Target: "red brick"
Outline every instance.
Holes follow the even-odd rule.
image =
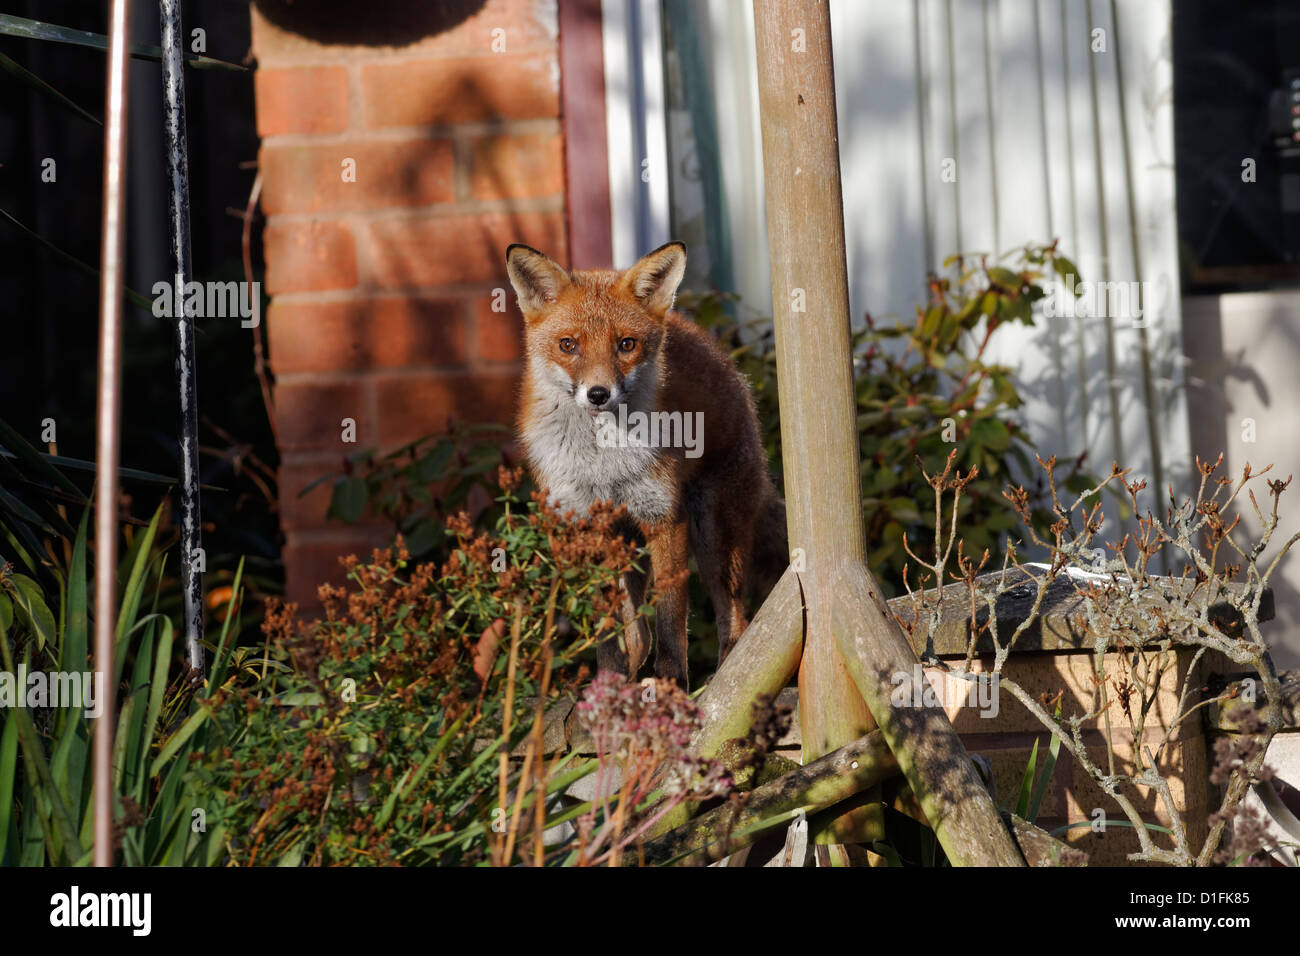
[[[516,298],[512,290],[507,285],[505,299],[507,307],[505,312],[493,311],[494,300],[498,297],[489,291],[475,299],[475,323],[479,358],[486,361],[517,361],[523,357],[524,327],[522,316],[517,307]]]
[[[292,223],[268,223],[263,235],[266,266],[266,290],[268,294],[350,288],[357,284],[356,254],[351,228],[345,223],[327,221],[312,221]]]
[[[378,404],[381,410],[380,445],[386,448],[446,429],[449,416],[462,423],[509,423],[514,419],[518,399],[519,376],[511,371],[431,375],[427,377],[401,376],[383,376],[376,383]]]
[[[267,214],[369,209],[400,206],[411,207],[451,201],[453,197],[453,153],[450,141],[417,139],[399,142],[355,142],[325,145],[287,145],[263,147],[259,158],[264,177],[263,208]],[[343,181],[345,158],[353,160],[355,181]]]
[[[346,573],[338,559],[351,554],[368,559],[374,548],[386,547],[394,538],[394,528],[379,525],[347,526],[338,524],[339,531],[313,532],[308,536],[291,533],[283,552],[286,576],[286,600],[298,604],[309,618],[314,610],[320,607],[317,591],[320,585],[327,582],[341,587],[346,580]]]
[[[318,66],[292,69],[258,69],[254,76],[258,135],[269,137],[285,134],[324,134],[341,132],[349,126],[348,76],[343,66]]]
[[[282,383],[277,385],[275,394],[276,422],[281,450],[316,449],[336,450],[342,455],[375,445],[374,424],[368,420],[365,390],[359,381],[316,383]],[[342,421],[345,417],[356,421],[356,444],[342,441],[343,428]]]
[[[332,482],[325,480],[302,496],[303,490],[323,476],[341,472],[345,454],[341,453],[335,462],[324,461],[307,464],[282,464],[278,471],[278,483],[281,527],[287,531],[308,528],[329,527],[332,521],[325,516],[332,497]]]
[[[360,70],[364,121],[367,128],[459,123],[497,118],[514,119],[551,118],[559,116],[558,69],[555,53],[503,54],[445,59],[383,61],[364,64]]]
[[[485,137],[476,140],[473,145],[470,174],[471,196],[476,199],[491,200],[538,197],[564,194],[563,142],[557,133],[534,133],[520,135]]]
[[[369,278],[376,285],[386,288],[402,288],[478,282],[506,281],[505,250],[512,242],[522,242],[540,249],[562,263],[567,256],[562,212],[410,218],[374,221],[366,226],[373,273]]]
[[[468,361],[464,303],[457,300],[436,300],[389,296],[365,301],[317,303],[273,301],[269,309],[268,332],[272,367],[277,374],[431,365],[459,365]]]

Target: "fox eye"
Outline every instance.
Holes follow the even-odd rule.
[[[619,341],[618,346],[619,351],[624,352],[631,352],[636,348],[637,340],[632,337],[624,337]]]
[[[558,343],[561,350],[566,353],[571,353],[576,350],[577,344],[573,338],[566,337],[562,337]]]

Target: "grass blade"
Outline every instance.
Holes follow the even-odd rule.
[[[157,618],[151,617],[143,630],[143,635],[135,656],[134,668],[128,687],[127,699],[138,704],[133,707],[129,721],[124,713],[118,720],[118,744],[123,752],[120,762],[115,760],[114,769],[119,794],[129,795],[142,805],[141,765],[148,755],[153,736],[145,729],[148,706],[147,699],[151,694],[150,680],[154,658],[154,636],[157,630]]]
[[[108,38],[101,34],[78,30],[6,14],[0,14],[0,34],[81,46],[108,51]],[[247,69],[241,65],[196,54],[186,54],[184,58],[187,64],[195,68],[241,71]],[[161,62],[162,51],[160,47],[143,44],[130,44],[128,54],[133,58]]]
[[[208,720],[210,715],[206,709],[200,709],[188,718],[177,732],[170,737],[150,767],[150,776],[156,776],[167,763],[202,726]]]
[[[27,70],[23,66],[0,52],[0,69],[43,96],[55,102],[77,115],[93,123],[102,127],[102,122],[96,117],[39,77]]]
[[[390,794],[375,821],[377,827],[382,828],[386,825],[394,810],[398,800],[404,798],[409,789],[417,784],[459,731],[469,713],[467,709],[439,739],[426,757],[415,770],[409,781],[404,777]]]
[[[209,694],[220,686],[228,659],[227,642],[231,627],[232,620],[235,616],[236,608],[242,607],[241,594],[240,590],[245,561],[241,556],[231,587],[231,597],[223,623],[220,636],[215,651],[208,684]]]
[[[43,591],[32,579],[18,573],[11,573],[8,578],[9,586],[8,591],[20,620],[27,625],[37,639],[38,647],[42,649],[49,648],[53,651],[57,651],[57,630],[53,616],[45,602]]]
[[[87,549],[87,530],[89,509],[83,515],[75,539],[68,580],[66,601],[67,615],[59,661],[61,669],[69,672],[86,670],[88,661]]]
[[[15,430],[0,417],[0,442],[11,454],[47,480],[64,491],[72,495],[78,500],[85,500],[82,491],[57,469],[52,466],[44,457]],[[0,209],[0,216],[4,216],[24,230],[30,233],[27,229]]]
[[[18,867],[39,867],[45,864],[45,846],[49,839],[47,831],[48,819],[39,812],[24,814],[23,832],[18,845]],[[25,779],[23,791],[23,806],[36,807],[38,802],[35,789],[29,785],[29,780]]]
[[[1028,815],[1023,817],[1027,822],[1033,823],[1036,819],[1050,782],[1060,749],[1060,735],[1053,734],[1048,753],[1043,764],[1028,807]]]
[[[30,715],[26,708],[12,708],[9,712],[10,716],[16,723],[27,776],[38,799],[44,799],[48,806],[53,828],[68,855],[73,856],[69,851],[74,850],[77,858],[84,852],[80,844],[75,826],[54,782],[41,740]],[[6,631],[0,625],[0,650],[5,668],[11,673],[15,671]]]
[[[158,717],[161,711],[168,683],[167,679],[171,660],[174,635],[171,621],[163,616],[162,620],[162,632],[155,658],[155,666],[150,691],[148,709],[144,724],[144,731],[140,745],[136,800],[143,804],[143,789],[147,778],[145,774],[145,765],[150,751],[149,744],[156,738]]]
[[[15,720],[11,717],[4,720],[3,730],[0,730],[0,866],[6,865],[8,852],[14,802],[13,797],[17,776],[17,725]]]
[[[1019,796],[1015,813],[1023,819],[1027,819],[1027,815],[1031,794],[1031,789],[1034,783],[1037,760],[1038,744],[1039,739],[1035,738],[1027,766],[1022,777]]]
[[[119,605],[121,609],[115,631],[114,643],[118,645],[134,623],[138,612],[144,584],[145,573],[151,557],[152,545],[161,515],[163,504],[159,504],[135,552],[130,571]]]
[[[54,245],[1,208],[0,215],[42,246],[49,250],[66,263],[86,274],[99,279],[100,275],[99,270],[85,263]],[[134,290],[124,286],[124,298],[132,304],[152,314],[153,301]],[[70,490],[80,496],[80,491],[73,486]],[[5,446],[12,447],[6,437]]]

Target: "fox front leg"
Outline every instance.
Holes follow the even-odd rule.
[[[647,529],[646,537],[657,596],[656,609],[656,638],[655,673],[658,678],[675,680],[682,690],[689,690],[687,659],[687,617],[689,597],[689,548],[687,522],[682,514],[678,520],[665,523],[652,530]]]
[[[608,634],[601,638],[597,647],[597,663],[599,671],[613,671],[634,681],[649,654],[651,640],[648,622],[638,612],[644,601],[646,576],[642,571],[630,570],[620,577],[620,614],[622,622],[622,631]]]

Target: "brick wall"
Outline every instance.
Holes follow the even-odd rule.
[[[461,5],[452,22],[388,26],[376,44],[364,5],[353,13],[357,34],[317,31],[306,12],[289,25],[272,11],[252,10],[263,212],[270,363],[278,381],[275,394],[288,597],[310,608],[319,582],[338,579],[337,555],[381,543],[390,529],[374,523],[349,528],[326,520],[327,485],[299,498],[301,489],[361,447],[389,448],[445,427],[449,416],[468,421],[508,421],[514,416],[523,330],[510,293],[508,312],[493,311],[493,290],[506,287],[503,250],[513,241],[527,242],[565,261],[566,251],[556,0],[490,0]],[[356,422],[356,444],[345,444],[341,422],[348,417]],[[419,22],[418,3],[404,13]]]

